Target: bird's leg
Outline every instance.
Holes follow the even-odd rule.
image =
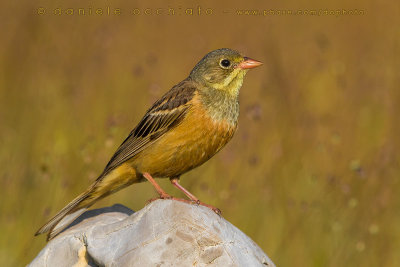
[[[181,185],[179,183],[179,177],[175,177],[170,179],[171,183],[178,189],[182,191],[186,196],[198,205],[201,205],[209,208],[213,210],[216,214],[220,215],[221,213],[220,209],[217,208],[213,206],[202,202]]]
[[[170,179],[171,183],[178,189],[182,191],[188,198],[195,202],[197,203],[195,204],[200,204],[200,203],[199,199],[192,194],[186,189],[181,185],[179,183],[179,178],[175,177]]]
[[[161,199],[171,199],[172,197],[163,190],[154,179],[149,173],[145,172],[144,174],[143,172],[143,177],[145,177],[153,186],[159,195]]]
[[[146,172],[142,174],[153,186],[159,195],[159,198],[162,199],[169,199],[179,201],[190,204],[191,202],[187,200],[173,197],[166,193],[154,179],[149,173]],[[149,203],[158,199],[151,199],[147,202]]]

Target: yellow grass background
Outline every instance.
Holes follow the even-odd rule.
[[[45,0],[1,3],[0,83],[0,266],[19,266],[29,263],[45,244],[44,236],[33,238],[34,232],[55,213],[89,185],[102,170],[112,154],[152,103],[172,86],[186,77],[196,62],[209,51],[223,47],[238,49],[248,56],[263,61],[265,65],[248,73],[240,95],[241,110],[239,131],[229,145],[209,162],[182,177],[182,184],[203,200],[222,209],[224,217],[252,238],[272,259],[278,266],[400,266],[399,116],[400,112],[400,29],[399,2],[362,1],[326,3],[318,1],[294,1],[267,3],[237,1],[141,2],[56,2]],[[148,183],[132,186],[98,203],[96,208],[120,202],[134,210],[140,210],[155,193]],[[236,9],[315,10],[365,10],[365,15],[270,15],[266,16],[236,15]],[[185,10],[199,7],[212,9],[213,15],[143,15],[144,9]],[[104,8],[108,7],[121,9],[121,15],[77,15],[77,8]],[[183,196],[164,179],[161,184],[167,191],[178,196]],[[53,10],[75,8],[75,14],[52,15]],[[134,7],[140,9],[141,15],[130,14]],[[45,7],[45,15],[36,14],[39,7]]]

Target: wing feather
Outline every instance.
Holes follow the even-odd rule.
[[[190,80],[184,80],[184,81],[176,85],[151,107],[146,113],[142,119],[117,150],[107,165],[99,179],[116,167],[133,157],[150,145],[167,132],[178,125],[186,115],[188,110],[190,107],[190,100],[194,97],[195,88]]]

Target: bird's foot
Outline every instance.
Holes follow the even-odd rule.
[[[206,207],[214,211],[217,215],[221,216],[222,213],[220,209],[211,205],[205,203],[200,201],[200,200],[197,199],[195,202],[195,200],[191,201],[193,202],[197,205],[205,206]]]
[[[200,205],[209,208],[215,212],[216,214],[221,216],[221,210],[213,206],[200,201],[200,200],[179,184],[179,178],[177,177],[171,178],[170,180],[173,185],[184,193],[190,200],[189,200],[178,198],[173,197],[165,192],[156,182],[152,176],[148,173],[143,173],[143,177],[147,179],[153,186],[159,195],[159,197],[157,198],[153,198],[147,201],[148,204],[156,200],[161,199],[167,199],[174,200],[190,204]]]
[[[154,201],[156,200],[163,199],[173,200],[183,202],[189,204],[193,204],[193,201],[188,200],[179,198],[173,197],[167,194],[165,195],[167,196],[161,196],[157,198],[153,198],[148,200],[147,203],[148,204],[149,204]]]
[[[150,203],[151,202],[157,199],[172,199],[172,196],[171,196],[164,191],[158,184],[154,179],[149,173],[143,173],[143,177],[145,177],[153,186],[159,195],[159,198],[150,199],[148,202]]]
[[[171,199],[174,198],[170,195],[164,192],[163,192],[159,195],[159,199]]]
[[[152,198],[147,201],[148,204],[156,200],[161,199],[173,199],[173,197],[163,191],[161,192],[159,192],[159,197],[157,198]]]
[[[162,195],[161,195],[157,198],[152,198],[147,201],[147,204],[149,204],[152,202],[156,200],[163,199],[173,200],[182,202],[188,204],[199,206],[199,205],[204,206],[214,211],[217,215],[221,216],[222,213],[220,209],[211,205],[204,203],[197,199],[198,200],[190,200],[178,198],[171,196],[168,194],[164,194]]]
[[[221,210],[213,206],[200,201],[200,200],[186,189],[181,185],[179,183],[179,177],[175,177],[170,179],[171,183],[178,189],[184,193],[191,201],[189,201],[193,204],[204,206],[209,208],[214,211],[214,212],[220,216],[221,216]]]

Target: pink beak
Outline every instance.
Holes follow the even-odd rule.
[[[263,64],[262,62],[246,57],[244,57],[244,61],[239,64],[238,67],[242,69],[251,69],[259,66]]]

